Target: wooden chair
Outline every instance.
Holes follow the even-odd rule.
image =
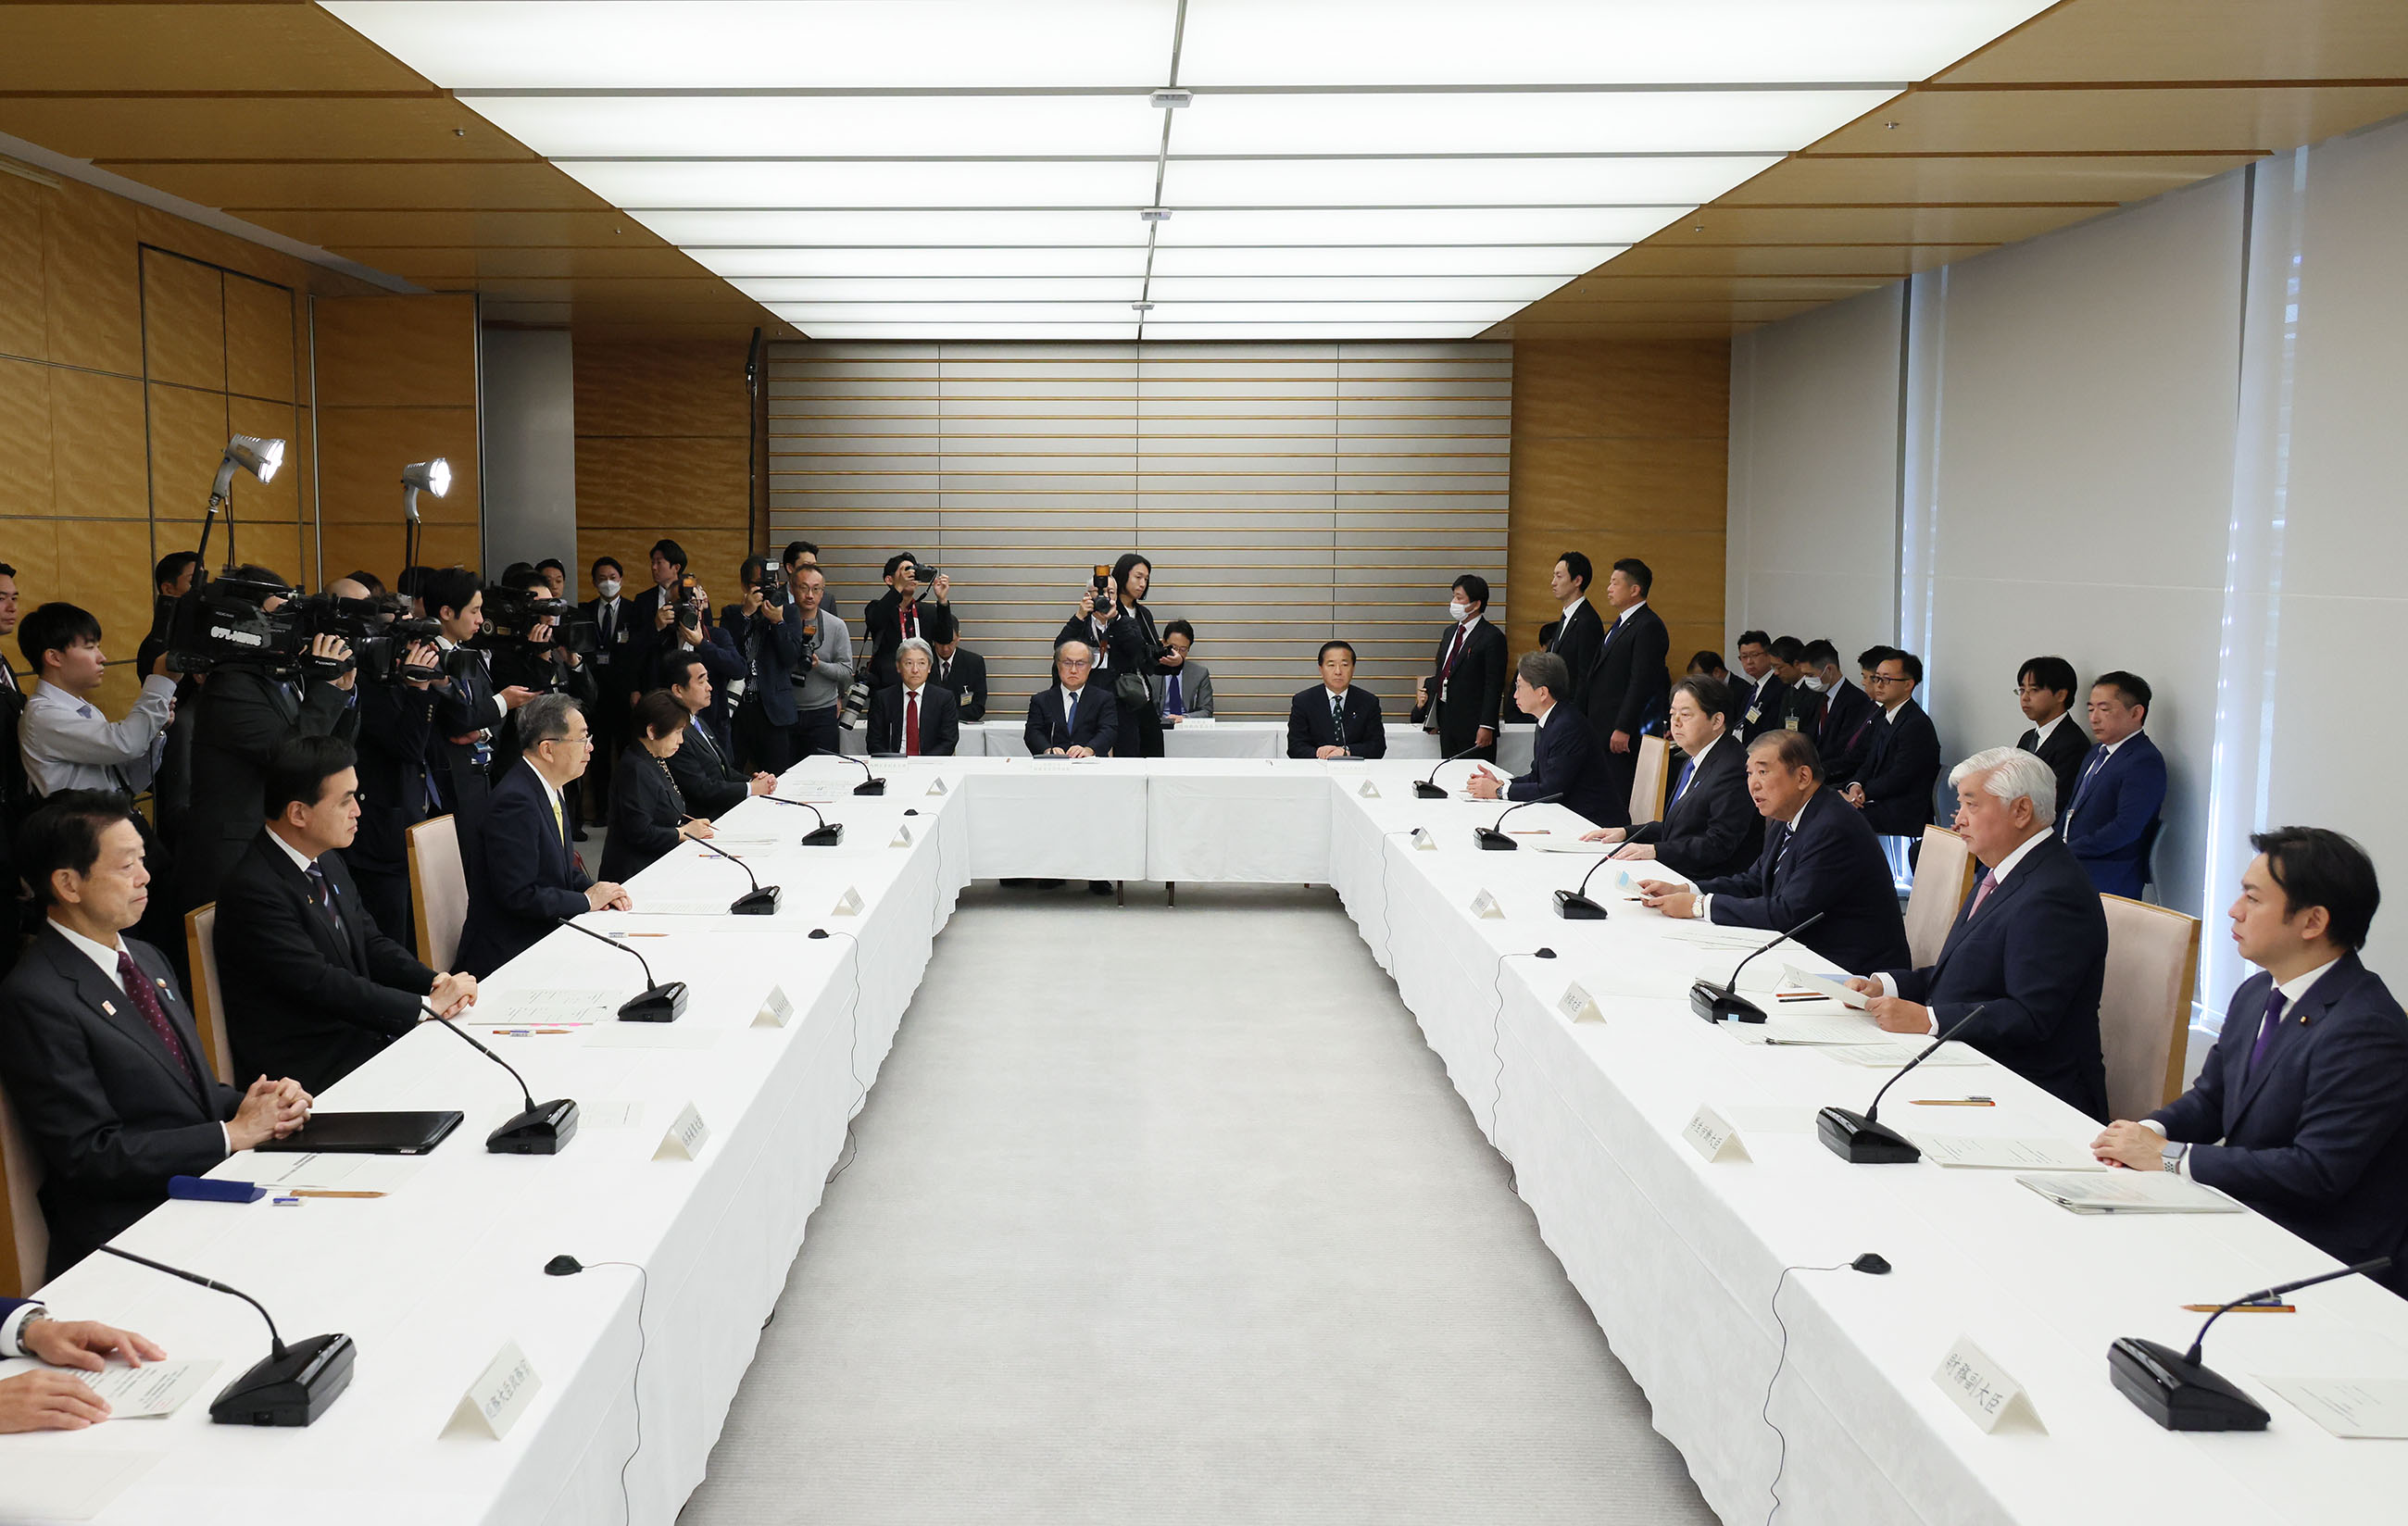
[[[419,959],[437,972],[453,971],[467,904],[467,886],[454,818],[447,814],[415,824],[407,830],[408,863]]]
[[[215,902],[188,912],[185,919],[190,967],[194,974],[193,1007],[205,1057],[219,1079],[234,1085],[234,1068],[224,1018],[224,1005],[214,950]]]
[[[2111,1120],[2137,1120],[2175,1099],[2182,1091],[2190,1013],[2202,936],[2200,920],[2134,899],[2102,894],[2109,938],[2100,1019]]]
[[[1633,824],[1661,820],[1665,807],[1670,776],[1669,760],[1670,745],[1666,738],[1655,735],[1644,735],[1637,738],[1637,758],[1628,814]]]
[[[1925,827],[1904,918],[1912,964],[1919,969],[1935,962],[1975,877],[1975,861],[1964,838],[1952,829],[1934,824]]]
[[[45,1281],[49,1250],[47,1225],[37,1196],[43,1175],[40,1162],[16,1122],[4,1088],[0,1088],[0,1296],[30,1296]]]

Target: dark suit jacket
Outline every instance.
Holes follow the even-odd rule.
[[[1368,691],[1351,683],[1344,692],[1344,723],[1342,729],[1334,725],[1327,687],[1319,683],[1293,696],[1287,724],[1286,755],[1292,759],[1312,759],[1320,746],[1344,746],[1356,757],[1377,759],[1385,755],[1384,728],[1378,698]]]
[[[264,820],[265,770],[277,748],[291,734],[335,735],[351,742],[357,735],[358,718],[349,692],[330,683],[310,683],[299,696],[254,667],[228,666],[211,672],[205,686],[193,749],[191,800],[181,821],[176,857],[176,910],[186,911],[216,899],[220,881],[240,857]]]
[[[1533,770],[1508,784],[1504,795],[1512,800],[1535,800],[1560,793],[1559,804],[1594,823],[1609,820],[1614,793],[1604,749],[1577,708],[1568,704],[1557,704],[1536,731],[1533,742]]]
[[[1782,729],[1791,689],[1775,674],[1768,672],[1761,690],[1751,691],[1743,675],[1734,675],[1734,694],[1740,713],[1736,729],[1739,740],[1743,744],[1772,730]],[[1747,717],[1751,709],[1756,714],[1752,721]]]
[[[2109,936],[2099,897],[2065,846],[2051,834],[2038,840],[1974,915],[1969,895],[1934,964],[1923,970],[1887,970],[1901,997],[1929,1006],[1942,1031],[1981,1004],[1988,1005],[1958,1038],[2095,1119],[2105,1120],[2107,1102],[2098,1013]]]
[[[1886,835],[1917,836],[1934,819],[1933,794],[1941,767],[1941,749],[1935,727],[1918,703],[1909,699],[1887,722],[1875,716],[1868,758],[1856,777],[1868,801],[1861,814],[1874,832]]]
[[[1455,639],[1455,626],[1440,637],[1426,687],[1430,702],[1412,710],[1410,719],[1418,725],[1435,714],[1441,757],[1453,756],[1474,746],[1479,729],[1499,727],[1503,697],[1507,692],[1508,648],[1504,633],[1484,618],[1470,627],[1450,679],[1445,677],[1448,651]]]
[[[1763,820],[1746,789],[1745,750],[1736,738],[1727,734],[1706,749],[1704,761],[1677,798],[1671,799],[1662,820],[1634,825],[1626,840],[1656,846],[1657,861],[1691,880],[1739,873],[1756,861],[1762,847]]]
[[[2159,819],[2167,791],[2167,768],[2162,755],[2144,731],[2120,743],[2059,811],[2058,829],[2100,892],[2139,898],[2148,871],[2143,856],[2152,825]],[[2084,758],[2083,773],[2105,749],[2094,746]]]
[[[431,692],[437,696],[429,737],[428,769],[443,806],[454,818],[466,855],[473,849],[493,787],[516,759],[501,750],[500,736],[504,718],[495,700],[497,691],[484,655],[479,652],[443,685]],[[477,766],[479,748],[473,738],[480,732],[487,734],[485,768]]]
[[[624,697],[640,687],[643,655],[648,651],[652,638],[649,611],[640,624],[635,617],[634,600],[623,591],[609,639],[601,638],[602,601],[597,597],[578,605],[580,617],[595,624],[598,649],[592,664],[602,699],[614,701],[618,710],[624,711]]]
[[[800,664],[807,624],[788,592],[781,590],[767,601],[778,606],[783,618],[774,622],[764,614],[746,616],[740,602],[724,606],[717,630],[727,637],[726,644],[744,665],[748,704],[757,698],[764,718],[771,726],[792,726],[796,715],[791,673]],[[756,673],[753,648],[758,647]]]
[[[427,816],[428,760],[432,748],[437,697],[435,691],[414,689],[403,684],[364,684],[359,705],[358,767],[361,817],[357,837],[343,855],[351,863],[398,873],[407,873],[407,829]]]
[[[319,905],[307,877],[263,829],[221,887],[214,938],[230,1043],[237,1076],[290,1077],[314,1094],[323,1091],[412,1029],[436,975],[377,927],[338,852],[319,860],[344,923],[340,934]]]
[[[1879,711],[1863,690],[1842,678],[1838,688],[1821,696],[1814,736],[1825,768],[1827,785],[1835,789],[1855,781],[1870,749],[1874,726],[1879,722]]]
[[[2281,1018],[2265,1058],[2249,1065],[2272,979],[2262,971],[2238,988],[2220,1035],[2190,1091],[2153,1115],[2174,1141],[2192,1143],[2187,1167],[2193,1178],[2229,1193],[2337,1259],[2352,1263],[2388,1254],[2395,1264],[2375,1280],[2408,1297],[2408,1019],[2383,981],[2350,953],[2329,968]]]
[[[1604,617],[1594,603],[1584,598],[1570,617],[1554,622],[1553,635],[1541,632],[1542,647],[1564,659],[1570,671],[1572,694],[1557,698],[1569,702],[1575,710],[1584,709],[1587,692],[1604,639],[1606,627]]]
[[[2068,714],[2056,727],[2044,745],[2040,742],[2038,728],[2028,728],[2014,745],[2021,750],[2034,754],[2052,770],[2057,781],[2057,806],[2059,812],[2071,801],[2091,741],[2079,718]]]
[[[604,881],[622,882],[651,864],[678,845],[680,825],[688,813],[687,802],[657,760],[638,744],[624,749],[611,774],[609,829],[599,875]],[[690,728],[679,752],[696,747],[695,733]]]
[[[594,881],[576,863],[548,802],[546,786],[531,766],[512,767],[494,791],[481,831],[482,847],[469,868],[469,900],[458,957],[465,969],[481,979],[551,932],[559,920],[591,910],[584,892]]]
[[[667,761],[669,772],[690,813],[714,821],[750,796],[750,777],[736,766],[724,736],[713,734],[702,717],[696,717],[688,726],[684,742]]]
[[[1784,823],[1766,822],[1764,846],[1756,862],[1741,873],[1697,881],[1698,890],[1712,896],[1711,920],[1715,923],[1783,932],[1820,911],[1825,917],[1797,940],[1854,975],[1905,963],[1908,947],[1895,883],[1878,840],[1856,810],[1828,786],[1817,790],[1803,808],[1794,834]]]
[[[921,755],[947,757],[954,755],[959,740],[959,706],[953,692],[938,685],[932,677],[923,688],[921,709]],[[874,753],[901,753],[904,749],[904,687],[900,683],[873,692],[868,713],[868,749]]]
[[[54,1277],[165,1201],[169,1176],[204,1173],[227,1158],[222,1124],[235,1117],[244,1093],[210,1076],[193,1017],[162,954],[136,939],[122,940],[140,969],[151,977],[171,1025],[199,1072],[199,1082],[170,1056],[131,1000],[84,954],[46,925],[0,988],[0,1077],[46,1173],[40,1195],[51,1239],[49,1271]]]
[[[986,663],[982,654],[957,645],[952,663],[941,672],[932,672],[931,681],[951,690],[956,695],[960,721],[976,722],[984,720],[990,695]]]
[[[1584,692],[1584,706],[1601,745],[1617,730],[1634,737],[1650,729],[1661,732],[1668,714],[1670,685],[1668,628],[1650,606],[1641,606],[1607,629]]]
[[[895,662],[896,649],[904,636],[901,625],[903,601],[899,593],[891,588],[865,607],[866,637],[872,650],[867,664],[872,690],[897,682]],[[938,604],[923,586],[915,602],[918,634],[932,644],[957,629],[953,615],[946,606]]]
[[[1100,755],[1111,752],[1117,740],[1118,705],[1110,691],[1092,680],[1082,689],[1070,729],[1066,730],[1063,720],[1062,692],[1058,682],[1031,695],[1023,740],[1031,755],[1041,755],[1055,747],[1084,746]]]

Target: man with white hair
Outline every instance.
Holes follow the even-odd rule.
[[[1955,825],[1986,871],[1960,911],[1934,964],[1922,969],[1887,971],[1849,984],[1872,997],[1868,1010],[1886,1032],[1938,1034],[1980,1006],[1985,1009],[1956,1037],[2093,1118],[2106,1119],[2105,1081],[2098,1015],[2108,941],[2103,907],[2086,870],[2054,832],[2056,777],[2036,756],[2007,747],[1976,753],[1956,765],[1949,778],[1959,798]]]

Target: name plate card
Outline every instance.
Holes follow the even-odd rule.
[[[1367,777],[1362,783],[1357,792],[1358,795],[1365,798],[1381,798],[1381,793],[1374,780]]]
[[[653,1160],[693,1160],[698,1157],[709,1137],[709,1131],[694,1104],[688,1103],[670,1125],[655,1153]]]
[[[899,825],[896,835],[890,842],[889,846],[898,848],[910,846],[912,838],[909,823]]]
[[[1495,896],[1485,889],[1481,889],[1469,902],[1469,910],[1474,917],[1484,920],[1504,920],[1505,913]]]
[[[864,902],[857,888],[849,887],[842,896],[835,903],[831,914],[837,916],[858,916],[864,908]]]
[[[2022,1429],[2047,1433],[2034,1405],[2018,1382],[1969,1338],[1960,1336],[1933,1376],[1933,1380],[1984,1433]]]
[[[1579,983],[1568,984],[1558,1003],[1558,1010],[1570,1020],[1575,1022],[1604,1022],[1606,1017],[1592,996]]]
[[[924,792],[929,796],[942,796],[948,792],[948,787],[943,778],[939,777],[932,780],[928,790]]]
[[[767,993],[753,1019],[753,1026],[781,1028],[790,1022],[796,1009],[781,985],[773,985]]]
[[[1435,850],[1438,846],[1437,839],[1427,827],[1417,827],[1412,830],[1410,840],[1414,850]]]
[[[541,1390],[541,1381],[517,1343],[512,1341],[506,1344],[462,1397],[440,1433],[480,1434],[495,1441],[502,1439],[524,1414],[534,1395]]]
[[[1751,1159],[1734,1126],[1709,1105],[1701,1105],[1683,1132],[1683,1139],[1704,1159],[1710,1162],[1731,1161],[1747,1162]]]

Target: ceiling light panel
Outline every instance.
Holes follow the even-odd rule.
[[[1159,82],[1171,49],[1177,0],[807,0],[803,3],[617,3],[606,5],[532,3],[381,3],[378,0],[333,0],[324,7],[420,73],[448,89],[946,88],[1143,86]]]
[[[735,246],[849,245],[867,246],[1047,246],[1145,247],[1147,226],[1130,211],[896,210],[656,210],[633,214],[649,229],[673,244]]]
[[[1123,249],[1055,248],[803,248],[771,249],[689,247],[685,251],[711,272],[733,280],[744,278],[1086,277],[1142,278],[1146,267],[1146,251],[1134,244]]]
[[[1364,276],[1323,277],[1168,277],[1157,273],[1149,284],[1146,295],[1159,303],[1210,301],[1299,302],[1405,301],[1488,301],[1524,305],[1543,297],[1581,272],[1561,275],[1490,277],[1469,276],[1388,277]]]
[[[1423,322],[1210,323],[1149,321],[1142,334],[1148,340],[1444,339],[1475,337],[1492,325],[1485,322]]]
[[[1195,160],[1173,157],[1166,167],[1161,198],[1166,206],[1331,207],[1466,205],[1655,205],[1686,208],[1711,201],[1781,161],[1779,154],[1638,157],[1274,160]]]
[[[1200,88],[1221,85],[1492,84],[1910,81],[1925,78],[2047,7],[2050,0],[1485,0],[1472,7],[1455,0],[1381,0],[1372,24],[1359,0],[1187,0],[1180,82]]]
[[[925,303],[873,302],[860,303],[780,302],[766,304],[773,312],[810,331],[821,322],[952,322],[963,324],[1000,322],[1029,323],[1134,323],[1138,317],[1127,301],[1083,303]]]
[[[1140,275],[1119,278],[835,278],[742,279],[733,282],[748,295],[765,304],[872,302],[1115,302],[1125,305],[1140,299],[1144,282]]]
[[[632,157],[805,156],[829,158],[982,155],[1006,158],[1062,155],[1151,156],[1160,150],[1161,114],[1140,90],[1129,94],[1061,96],[993,94],[921,96],[702,95],[463,95],[463,101],[525,145],[547,158]]]
[[[1193,276],[1405,276],[1422,275],[1514,276],[1572,275],[1589,271],[1622,251],[1624,245],[1453,246],[1249,248],[1167,247],[1155,250],[1152,269],[1156,278]],[[699,259],[710,251],[695,251]]]
[[[1442,322],[1487,324],[1508,319],[1525,304],[1518,302],[1160,302],[1145,316],[1149,326],[1156,322],[1307,323]]]
[[[1508,208],[1313,209],[1185,209],[1158,226],[1160,245],[1278,245],[1547,243],[1629,243],[1646,237],[1680,213],[1676,208]]]
[[[1156,163],[1150,159],[1108,163],[1030,161],[790,162],[786,161],[649,162],[566,160],[560,166],[604,199],[626,209],[729,207],[1124,207],[1131,217],[1154,197]]]
[[[1360,154],[1546,153],[1592,154],[1741,152],[1780,154],[1794,150],[1876,107],[1896,93],[1885,90],[1479,93],[1228,93],[1197,92],[1194,105],[1178,113],[1169,146],[1174,154],[1228,156]]]
[[[1130,341],[1140,337],[1136,322],[1076,324],[1016,323],[966,323],[951,321],[857,323],[824,321],[810,325],[810,336],[821,339],[1036,340]]]

